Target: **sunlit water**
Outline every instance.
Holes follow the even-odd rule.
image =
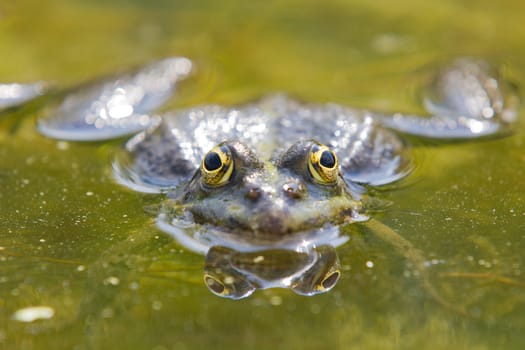
[[[415,139],[417,169],[408,178],[377,193],[382,211],[371,214],[401,234],[426,256],[431,282],[447,301],[467,308],[468,317],[440,305],[427,293],[413,267],[388,244],[358,224],[348,229],[349,241],[338,249],[343,274],[337,286],[329,293],[313,297],[298,296],[286,289],[263,290],[242,301],[227,301],[211,294],[202,283],[203,257],[185,249],[155,227],[152,210],[159,202],[158,195],[138,194],[114,183],[111,168],[112,155],[123,141],[79,144],[48,140],[36,132],[32,105],[1,115],[0,126],[0,343],[7,349],[111,348],[154,349],[219,348],[335,348],[522,349],[525,345],[525,234],[525,137],[522,118],[513,134],[508,137],[471,142],[422,144]],[[283,91],[308,101],[327,101],[382,110],[421,112],[416,89],[434,68],[451,56],[473,55],[494,61],[517,85],[523,85],[525,52],[524,5],[518,2],[439,2],[337,1],[309,4],[302,2],[210,2],[204,6],[193,2],[87,1],[55,1],[0,4],[0,77],[3,82],[49,81],[57,86],[66,86],[162,57],[184,55],[196,59],[200,72],[169,104],[169,108],[214,102],[239,104],[273,91]]]

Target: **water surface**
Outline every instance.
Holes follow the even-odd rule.
[[[107,143],[66,143],[46,139],[35,131],[36,112],[30,107],[1,115],[0,127],[0,344],[7,349],[131,349],[266,348],[461,349],[525,348],[525,133],[523,118],[509,137],[451,144],[416,142],[417,169],[406,179],[376,194],[392,204],[375,216],[422,250],[428,259],[432,283],[448,301],[466,307],[471,315],[464,317],[432,300],[408,262],[388,245],[358,224],[347,230],[351,240],[338,250],[344,275],[332,292],[314,297],[301,297],[288,290],[266,290],[240,301],[223,300],[211,294],[202,283],[203,257],[186,250],[154,226],[154,217],[143,209],[159,202],[158,196],[135,193],[113,183],[110,166],[111,154],[124,140]],[[222,2],[166,1],[125,1],[51,0],[43,2],[29,0],[0,4],[0,81],[49,81],[58,86],[66,86],[166,56],[185,55],[195,59],[200,69],[195,81],[188,84],[167,108],[214,102],[239,104],[273,91],[284,91],[307,101],[332,101],[358,107],[415,112],[423,111],[417,101],[417,88],[440,63],[454,56],[478,56],[502,66],[505,74],[520,86],[525,83],[525,30],[523,26],[525,3],[514,1],[397,1],[308,1]],[[23,322],[15,312],[34,306],[47,306],[39,321]]]

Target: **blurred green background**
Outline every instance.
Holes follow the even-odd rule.
[[[111,154],[124,140],[103,143],[63,143],[41,137],[34,128],[35,114],[28,108],[21,117],[4,113],[0,120],[0,347],[7,349],[195,349],[213,348],[286,349],[525,349],[525,198],[525,134],[523,116],[510,137],[450,144],[417,144],[415,173],[400,183],[376,194],[393,204],[375,216],[422,250],[429,261],[432,283],[449,302],[468,308],[470,316],[461,316],[435,302],[411,271],[410,264],[387,244],[357,225],[349,228],[350,242],[338,249],[344,275],[332,292],[314,297],[301,297],[288,290],[263,290],[242,301],[223,300],[212,295],[202,283],[203,257],[187,251],[158,229],[143,208],[160,202],[160,197],[135,193],[113,183],[110,164]],[[456,56],[479,56],[501,67],[505,76],[520,86],[525,80],[525,2],[515,1],[336,1],[178,1],[24,0],[0,2],[0,81],[8,82],[50,81],[57,86],[68,86],[167,56],[182,55],[195,59],[199,70],[196,77],[168,107],[214,102],[242,103],[270,92],[282,91],[309,101],[332,101],[348,105],[383,110],[421,112],[417,91],[435,67]],[[42,304],[55,310],[53,318],[26,323],[12,319],[16,310]]]

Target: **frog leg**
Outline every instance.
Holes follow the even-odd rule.
[[[470,139],[505,133],[508,130],[506,125],[492,121],[482,120],[460,116],[435,116],[428,118],[419,116],[396,114],[392,116],[382,116],[380,117],[383,124],[388,127],[404,133],[419,136],[436,139]]]
[[[424,106],[431,116],[427,117],[400,114],[386,115],[378,115],[378,119],[387,127],[406,133],[430,138],[447,139],[469,139],[492,135],[496,135],[508,132],[510,124],[516,120],[519,102],[515,89],[508,82],[501,78],[499,73],[484,61],[463,58],[456,60],[438,72],[422,93]]]
[[[110,139],[140,131],[154,124],[158,124],[159,118],[149,114],[154,110],[166,102],[172,95],[179,81],[184,79],[190,74],[192,67],[191,61],[185,58],[174,57],[152,63],[134,72],[73,88],[64,98],[59,106],[43,118],[38,121],[38,130],[47,137],[66,140],[83,141]]]
[[[444,299],[434,287],[430,281],[429,273],[425,263],[425,259],[421,251],[414,247],[412,243],[411,243],[389,227],[379,221],[374,219],[361,223],[363,225],[379,238],[392,245],[396,251],[413,264],[420,276],[423,287],[432,298],[441,305],[459,314],[466,316],[468,315],[467,311],[462,307],[451,303]]]

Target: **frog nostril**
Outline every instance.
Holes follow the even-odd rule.
[[[285,183],[282,188],[283,188],[283,192],[289,197],[294,199],[298,199],[303,198],[306,193],[306,189],[303,183],[299,182],[288,182],[290,183]]]
[[[245,195],[247,199],[248,199],[255,202],[256,201],[261,197],[262,192],[260,188],[256,187],[252,188],[250,188],[246,193]]]

